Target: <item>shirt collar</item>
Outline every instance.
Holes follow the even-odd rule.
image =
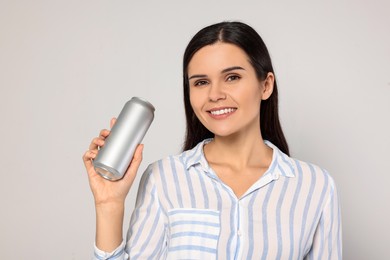
[[[188,158],[185,162],[186,167],[187,171],[190,167],[200,164],[205,170],[209,167],[206,159],[204,155],[203,149],[204,145],[208,143],[214,139],[210,138],[204,140],[196,145],[193,149],[186,151],[185,158]]]
[[[285,154],[277,147],[269,141],[265,140],[265,144],[273,149],[273,154],[272,161],[268,169],[263,176],[268,175],[268,174],[272,176],[272,179],[277,179],[281,176],[288,177],[295,177],[295,169],[293,161],[294,160]],[[185,152],[184,158],[188,158],[184,161],[187,170],[193,166],[200,165],[205,172],[210,172],[210,167],[204,155],[203,146],[213,140],[211,137],[210,139],[206,139],[199,143],[192,149]]]
[[[295,170],[294,166],[293,159],[284,153],[276,146],[269,141],[265,139],[265,144],[269,146],[269,147],[273,149],[273,156],[272,161],[268,169],[264,174],[264,175],[271,174],[273,177],[273,179],[278,179],[279,176],[290,177],[295,177]]]

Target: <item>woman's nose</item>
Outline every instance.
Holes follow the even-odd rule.
[[[209,92],[209,101],[214,102],[225,99],[226,97],[226,93],[224,92],[222,84],[214,83],[210,85]]]

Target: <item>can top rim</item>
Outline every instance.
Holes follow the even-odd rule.
[[[136,101],[143,103],[149,107],[154,111],[155,111],[155,108],[150,102],[143,98],[134,96],[131,100]]]

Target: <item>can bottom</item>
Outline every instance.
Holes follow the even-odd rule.
[[[96,172],[104,178],[111,181],[115,181],[120,179],[123,177],[119,172],[114,169],[110,167],[104,166],[106,165],[95,164],[94,167]]]

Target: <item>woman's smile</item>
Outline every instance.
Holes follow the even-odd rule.
[[[228,117],[234,113],[237,109],[238,108],[228,107],[223,107],[221,108],[214,108],[210,110],[207,111],[210,115],[212,118],[217,119],[224,119]]]

